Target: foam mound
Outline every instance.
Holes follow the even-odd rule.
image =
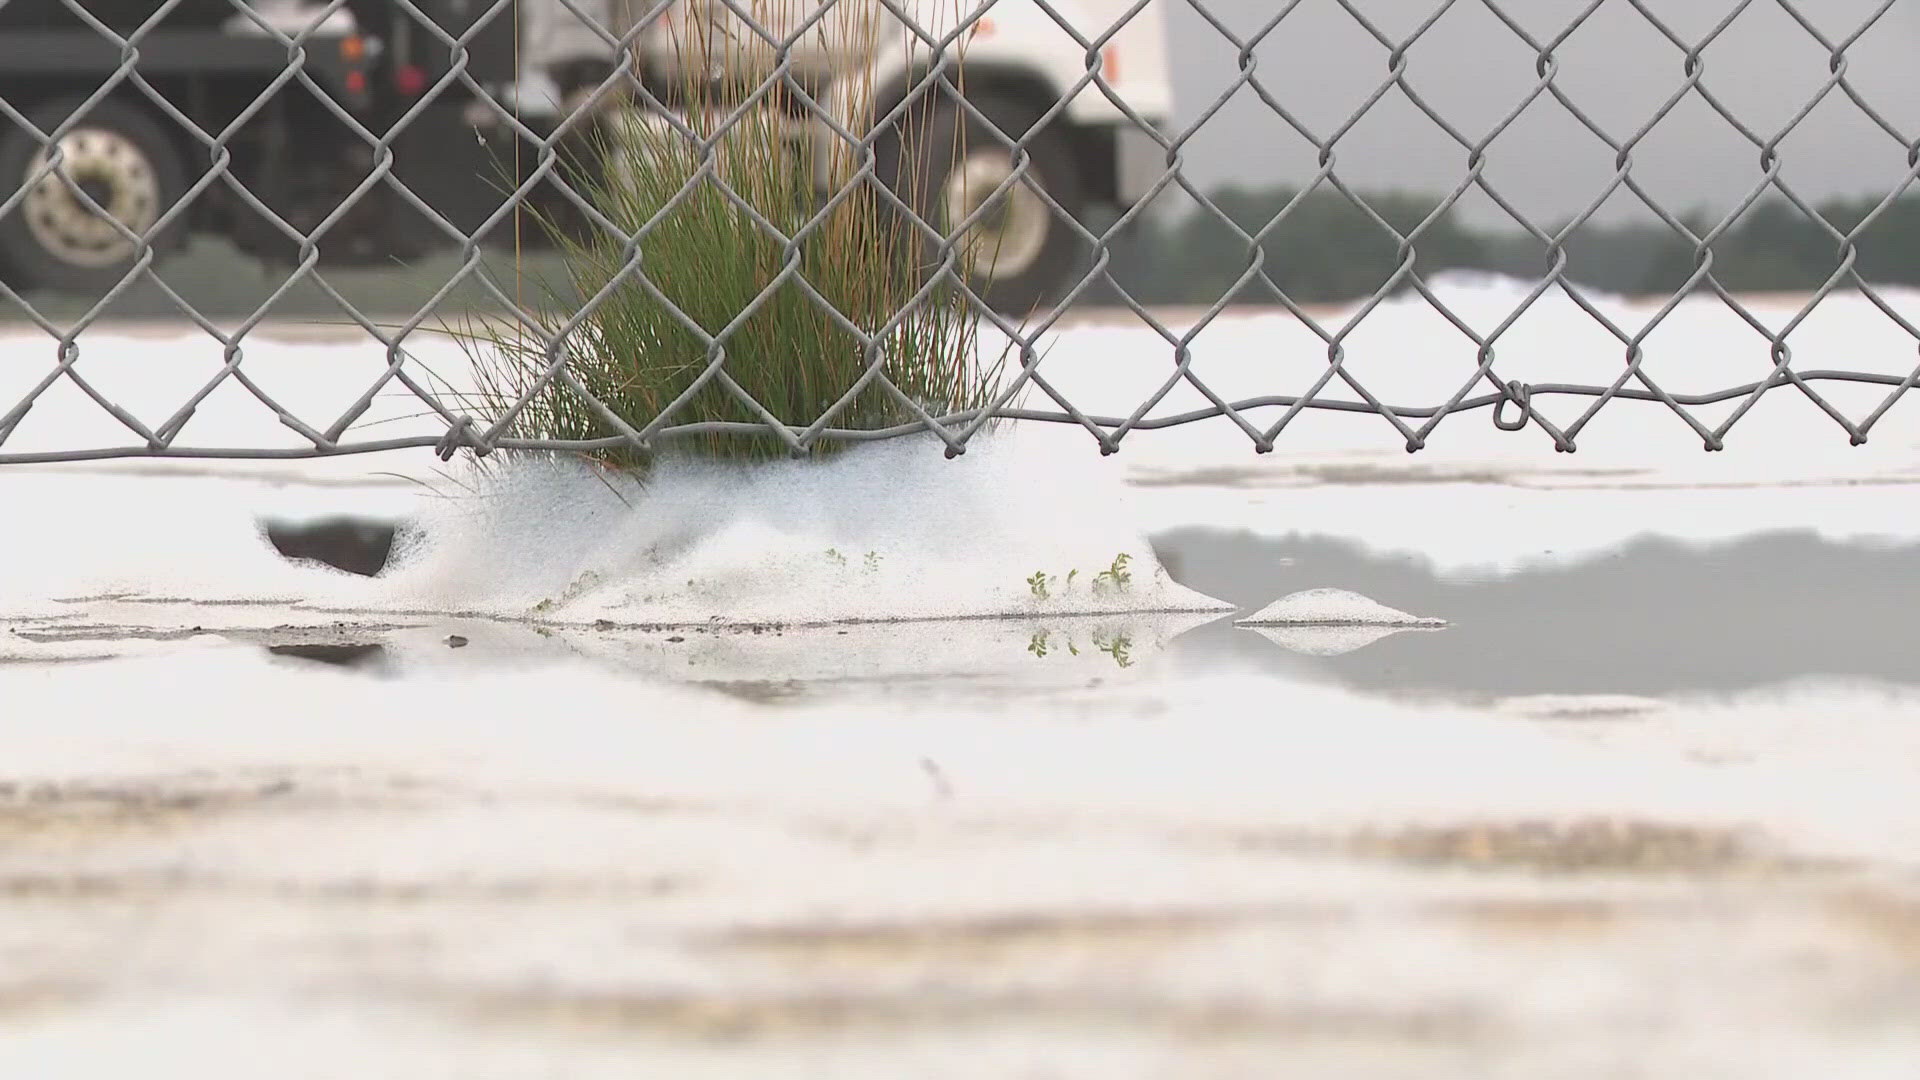
[[[1447,625],[1443,620],[1418,617],[1390,608],[1362,595],[1339,589],[1323,588],[1293,593],[1274,602],[1252,616],[1236,620],[1236,624],[1248,628],[1291,652],[1326,657],[1345,655],[1402,632],[1436,630]]]
[[[1041,462],[983,443],[951,462],[922,440],[897,440],[821,459],[738,466],[686,460],[663,461],[645,484],[568,457],[525,457],[476,474],[465,490],[435,504],[416,530],[423,540],[404,552],[384,580],[384,604],[440,610],[475,611],[563,623],[831,623],[1003,617],[1064,617],[1126,613],[1219,613],[1231,608],[1168,579],[1129,511],[1117,473],[1052,460]]]
[[[1320,588],[1293,593],[1274,602],[1253,615],[1235,621],[1238,625],[1251,626],[1440,628],[1446,625],[1444,620],[1419,617],[1388,607],[1360,594],[1338,589]]]

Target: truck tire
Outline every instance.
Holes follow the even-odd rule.
[[[46,289],[98,295],[117,285],[137,257],[137,247],[81,202],[60,179],[49,173],[0,219],[0,274],[14,289]],[[154,121],[130,104],[109,99],[98,102],[61,140],[68,174],[101,206],[136,233],[144,233],[184,196],[187,186],[181,155]],[[16,194],[44,163],[45,152],[39,142],[17,125],[8,125],[0,140],[0,200]],[[61,124],[84,100],[74,98],[47,103],[27,115],[43,133]],[[185,235],[183,215],[150,239],[156,249],[165,253]]]
[[[1062,124],[1055,123],[1032,134],[1025,144],[1031,159],[1023,179],[995,200],[985,216],[967,233],[968,244],[961,249],[960,269],[968,285],[995,311],[1014,317],[1027,315],[1062,294],[1077,264],[1075,234],[1037,192],[1042,191],[1077,221],[1086,203],[1078,163]],[[968,99],[999,131],[990,131],[952,100],[910,107],[887,136],[876,143],[876,171],[880,179],[933,228],[950,237],[955,226],[981,207],[1013,171],[1012,150],[1004,142],[1026,135],[1043,112],[1009,96],[981,92]],[[929,265],[937,256],[938,243],[915,227]]]

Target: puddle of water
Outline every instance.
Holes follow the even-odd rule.
[[[1118,682],[1149,682],[1160,676],[1154,661],[1180,633],[1204,622],[1210,615],[1137,614],[1118,617],[1077,615],[811,626],[754,625],[660,626],[549,626],[490,619],[449,617],[416,625],[274,625],[284,613],[274,608],[248,622],[162,630],[113,622],[113,616],[143,617],[171,627],[189,618],[205,618],[197,608],[114,609],[105,622],[81,627],[83,641],[108,645],[100,659],[112,659],[131,642],[152,638],[162,646],[215,642],[268,655],[288,666],[326,667],[357,677],[389,678],[540,667],[583,661],[628,676],[707,688],[747,702],[770,706],[844,697],[893,696],[908,700],[968,698],[1002,701],[1018,696]],[[43,662],[45,643],[69,644],[60,628],[28,626],[20,662]]]
[[[337,644],[278,644],[265,646],[266,651],[271,655],[353,670],[376,671],[387,666],[389,655],[386,646],[378,642]]]
[[[1713,547],[1648,538],[1596,559],[1475,575],[1442,574],[1420,559],[1376,551],[1342,538],[1181,529],[1155,538],[1156,554],[1175,581],[1253,612],[1285,594],[1320,588],[1348,589],[1389,607],[1446,620],[1444,629],[1339,637],[1234,626],[1233,619],[1035,616],[1019,619],[816,627],[542,627],[438,619],[419,625],[290,626],[276,610],[204,630],[264,649],[292,663],[319,663],[366,675],[389,676],[451,665],[537,664],[584,658],[639,675],[707,685],[766,703],[879,689],[910,696],[953,691],[992,696],[1137,673],[1149,661],[1231,660],[1282,677],[1328,681],[1368,693],[1438,697],[1475,705],[1526,697],[1555,715],[1599,719],[1637,716],[1661,696],[1736,693],[1808,677],[1920,686],[1908,643],[1920,629],[1920,547],[1837,543],[1802,532],[1768,534]],[[197,606],[191,611],[116,609],[99,614],[99,625],[35,622],[15,627],[12,640],[23,659],[59,658],[38,644],[191,637],[210,616]],[[450,632],[472,640],[472,648],[449,648]],[[315,609],[305,621],[346,612]]]
[[[1841,545],[1801,532],[1767,534],[1723,546],[1697,547],[1651,538],[1590,561],[1472,577],[1442,576],[1418,559],[1377,553],[1345,540],[1313,536],[1271,537],[1188,528],[1155,538],[1157,553],[1176,581],[1252,610],[1290,592],[1321,587],[1352,589],[1388,606],[1447,619],[1446,631],[1391,636],[1344,655],[1317,657],[1294,652],[1226,619],[1183,635],[1173,646],[1191,656],[1232,657],[1275,672],[1323,677],[1366,691],[1447,695],[1476,701],[1523,695],[1570,694],[1651,695],[1731,693],[1808,677],[1874,680],[1903,686],[1920,685],[1910,643],[1920,627],[1920,546]]]
[[[261,527],[268,541],[283,558],[326,565],[360,576],[375,577],[386,567],[401,527],[394,522],[349,517],[335,517],[311,522],[262,521]]]

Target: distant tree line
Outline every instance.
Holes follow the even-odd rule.
[[[1381,221],[1404,234],[1434,215],[1438,198],[1395,192],[1360,192],[1372,214],[1335,190],[1317,189],[1301,198],[1295,189],[1227,187],[1211,193],[1220,215],[1199,207],[1174,219],[1144,218],[1114,243],[1113,276],[1135,297],[1145,303],[1210,303],[1233,290],[1249,264],[1249,246],[1221,216],[1261,241],[1266,275],[1286,294],[1301,303],[1345,301],[1370,295],[1391,277],[1400,260],[1399,243]],[[1741,291],[1799,291],[1823,286],[1841,265],[1840,244],[1824,226],[1781,198],[1757,203],[1712,245],[1715,277],[1729,289]],[[1571,280],[1596,289],[1630,295],[1671,293],[1683,287],[1698,263],[1694,243],[1663,223],[1657,221],[1610,225],[1582,225],[1565,244]],[[1491,272],[1536,279],[1550,268],[1545,244],[1516,228],[1503,231],[1466,226],[1450,212],[1433,219],[1416,243],[1416,268],[1424,277],[1448,270]],[[1920,193],[1895,200],[1856,238],[1856,269],[1871,284],[1920,285]],[[1849,234],[1881,204],[1878,198],[1842,198],[1820,203],[1815,209],[1836,231]],[[1256,278],[1239,287],[1237,300],[1273,302],[1272,291]],[[1696,236],[1704,236],[1716,219],[1693,213],[1683,221]],[[1260,231],[1289,204],[1293,211],[1263,236]]]

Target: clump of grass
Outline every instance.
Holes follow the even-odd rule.
[[[791,138],[794,88],[746,89],[687,75],[680,92],[695,139],[637,111],[610,114],[594,156],[623,164],[578,177],[574,185],[624,236],[601,229],[551,230],[566,264],[565,282],[541,282],[532,322],[480,331],[474,355],[483,405],[495,422],[512,416],[507,435],[523,438],[587,443],[621,434],[592,399],[638,432],[672,409],[666,425],[753,424],[755,432],[707,429],[673,441],[674,449],[721,460],[761,460],[790,455],[792,446],[764,425],[767,418],[725,384],[730,380],[795,434],[834,410],[828,427],[870,430],[917,422],[916,406],[937,418],[989,405],[1000,365],[981,359],[976,317],[958,286],[942,281],[929,288],[911,230],[871,180],[839,192],[823,208],[813,188],[819,153],[854,155],[854,148]],[[567,369],[580,389],[550,377],[550,345],[580,301],[607,292],[566,340]],[[701,38],[687,46],[703,52],[677,69],[701,73],[729,71],[728,42]],[[626,442],[585,452],[605,465],[643,471],[655,452]],[[875,33],[872,19],[840,25],[842,33]],[[823,438],[807,449],[828,454],[845,444]],[[898,394],[868,374],[873,361]],[[640,265],[627,270],[636,234]]]

